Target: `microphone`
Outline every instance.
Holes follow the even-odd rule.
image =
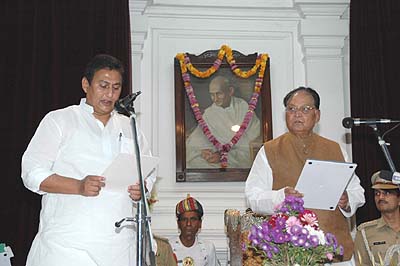
[[[400,120],[382,119],[375,119],[373,118],[369,119],[355,118],[347,117],[343,119],[342,122],[343,127],[347,128],[351,128],[354,126],[358,126],[362,124],[370,125],[372,124],[376,124],[395,123],[399,123],[400,121]]]
[[[380,177],[385,180],[392,182],[392,183],[397,185],[400,184],[400,173],[398,172],[394,172],[387,170],[381,170],[379,174]]]
[[[121,220],[114,223],[116,224],[114,224],[116,228],[119,228],[126,219],[124,218]]]
[[[125,109],[130,106],[141,93],[141,91],[137,91],[137,92],[130,94],[126,96],[125,97],[118,100],[115,105],[120,108]]]
[[[136,222],[136,218],[131,217],[127,217],[125,218],[124,218],[119,221],[115,222],[115,224],[114,224],[116,228],[122,227],[121,226],[125,221],[130,222]]]

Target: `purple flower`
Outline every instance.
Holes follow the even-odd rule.
[[[335,249],[337,248],[337,241],[335,236],[334,235],[330,233],[326,233],[325,238],[326,238],[326,242],[328,246],[332,246],[334,250]]]
[[[253,238],[255,239],[253,239],[250,241],[254,244],[252,245],[258,246],[260,243],[259,239]]]
[[[280,244],[285,242],[285,238],[283,233],[280,231],[273,231],[272,233],[272,237],[274,242]]]
[[[266,222],[266,221],[261,224],[261,229],[263,233],[268,233],[270,230],[268,222]]]
[[[297,225],[293,225],[290,229],[291,230],[289,230],[292,235],[297,235],[301,233],[302,227],[296,224]]]
[[[257,236],[258,232],[258,230],[257,225],[256,227],[255,225],[251,227],[250,232],[249,238],[251,236]]]
[[[282,206],[280,210],[280,211],[284,213],[288,213],[289,211],[289,210],[286,206]]]
[[[291,235],[290,237],[290,241],[294,244],[295,242],[296,244],[299,238],[298,235]]]
[[[314,235],[312,235],[310,236],[309,237],[310,244],[314,247],[317,247],[319,243],[319,241],[318,236]]]
[[[297,197],[295,197],[290,195],[286,197],[284,201],[286,203],[292,203],[296,201]]]
[[[339,255],[342,256],[343,256],[344,252],[344,247],[341,245],[339,245]]]
[[[264,235],[262,231],[261,230],[257,230],[257,236],[261,239],[265,238],[264,237]]]
[[[313,247],[311,243],[308,241],[306,241],[303,246],[304,248],[308,249]]]
[[[272,240],[271,236],[267,234],[265,235],[264,236],[264,240],[268,242],[271,242]]]
[[[286,219],[282,217],[277,217],[275,226],[280,229],[285,228],[286,224]]]
[[[268,244],[264,243],[261,244],[261,249],[265,251],[269,251],[271,248]]]
[[[309,234],[309,232],[306,228],[302,227],[300,233],[303,235],[308,236]]]
[[[280,251],[278,247],[276,246],[272,246],[272,251],[275,253],[279,253]]]
[[[306,236],[302,235],[301,234],[298,238],[297,242],[299,246],[304,246],[306,242],[307,239]]]
[[[291,235],[287,233],[285,235],[284,233],[284,238],[285,242],[289,242],[291,238]]]
[[[308,210],[304,211],[302,198],[286,197],[280,206],[275,209],[275,213],[269,219],[264,221],[260,225],[251,227],[249,238],[254,249],[259,252],[265,255],[265,259],[262,265],[289,265],[286,259],[287,258],[300,256],[302,261],[307,261],[307,265],[319,265],[322,260],[332,260],[336,254],[343,255],[344,250],[342,246],[338,245],[336,237],[330,233],[325,233],[309,224],[309,220],[314,223],[318,224],[318,220],[315,214]]]

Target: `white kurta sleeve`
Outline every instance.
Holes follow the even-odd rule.
[[[208,242],[207,245],[208,261],[208,265],[213,266],[217,266],[219,265],[219,261],[217,260],[216,251],[214,244],[210,242]]]
[[[274,208],[283,201],[285,196],[284,192],[284,188],[277,190],[272,190],[273,180],[272,170],[269,164],[265,153],[264,146],[262,146],[259,151],[254,161],[245,185],[245,193],[248,204],[253,211],[257,213],[264,214],[271,214],[274,212]]]
[[[25,186],[32,191],[39,194],[44,194],[46,193],[40,190],[40,184],[49,176],[53,174],[52,167],[57,156],[62,134],[61,130],[53,118],[52,118],[50,113],[44,117],[31,140],[22,158],[21,168],[22,170],[21,176]]]
[[[346,217],[350,217],[353,216],[358,208],[364,205],[365,201],[364,189],[363,188],[360,184],[360,182],[359,177],[355,174],[354,174],[349,183],[346,189],[346,191],[348,195],[350,210],[351,211],[347,212],[341,209],[342,214]],[[342,153],[346,162],[350,162],[349,157],[346,151],[341,147]]]

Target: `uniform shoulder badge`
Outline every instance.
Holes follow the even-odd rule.
[[[358,226],[357,229],[358,230],[360,231],[369,227],[377,225],[378,221],[378,219],[374,220],[366,222],[363,223]]]
[[[164,242],[169,243],[169,242],[168,238],[163,237],[154,235],[154,239]]]

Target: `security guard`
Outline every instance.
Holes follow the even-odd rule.
[[[361,266],[382,265],[397,265],[400,261],[399,257],[400,249],[400,211],[399,207],[400,203],[400,193],[399,186],[392,183],[392,173],[385,170],[374,173],[371,178],[372,188],[374,192],[375,203],[382,216],[378,219],[374,220],[359,225],[355,240],[355,258],[356,264]]]
[[[156,257],[156,265],[159,266],[175,266],[177,265],[177,261],[175,256],[172,250],[172,248],[167,238],[165,238],[158,236],[154,235],[154,240],[155,238],[157,246]]]

